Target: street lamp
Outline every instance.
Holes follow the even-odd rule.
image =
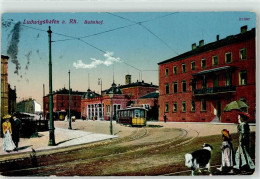
[[[113,95],[114,95],[113,92],[113,87],[112,89],[109,93],[109,96],[111,100],[111,104],[110,115],[110,134],[113,135],[113,127],[112,123],[113,113],[112,114],[113,110],[113,101],[112,103]]]
[[[69,128],[67,129],[72,129],[71,118],[71,113],[70,115],[71,109],[71,96],[70,89],[71,91],[70,86],[70,69],[68,73],[69,75]]]
[[[51,28],[49,25],[49,30],[46,32],[48,32],[49,40],[49,115],[50,119],[49,124],[50,122],[49,127],[49,146],[54,146],[55,144],[55,137],[54,133],[55,127],[54,129],[53,112],[53,103],[52,80],[52,67],[51,50],[51,36],[52,30],[51,32]]]
[[[102,79],[100,78],[98,78],[98,85],[101,85],[101,94],[100,92],[101,96],[100,100],[101,98],[101,114],[100,119],[104,118],[103,117],[103,110],[102,97]]]

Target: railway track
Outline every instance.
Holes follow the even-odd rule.
[[[161,148],[166,148],[166,150],[172,150],[173,148],[180,147],[189,143],[193,141],[199,134],[191,138],[187,138],[188,131],[181,129],[181,135],[170,140],[166,140],[152,144],[137,147],[137,148],[127,150],[119,152],[115,151],[112,153],[108,153],[100,155],[101,154],[97,153],[93,156],[86,155],[80,159],[76,157],[70,160],[66,160],[66,155],[74,155],[77,153],[83,153],[89,150],[93,150],[97,151],[104,147],[108,148],[124,142],[128,142],[132,141],[139,140],[150,135],[151,135],[148,128],[139,128],[131,134],[132,135],[119,139],[101,143],[99,144],[88,146],[88,147],[65,152],[48,155],[38,156],[37,158],[38,164],[37,166],[25,165],[21,168],[8,170],[3,171],[3,169],[0,162],[0,167],[2,172],[1,175],[8,176],[23,176],[27,175],[36,176],[44,176],[57,175],[60,173],[73,169],[73,166],[84,164],[89,164],[94,163],[101,160],[104,161],[103,163],[120,160],[120,156],[129,155],[131,158],[131,154],[136,154],[137,152],[148,151],[154,153],[158,152],[158,148],[163,149]],[[63,160],[56,160],[52,163],[46,162],[46,159],[56,157],[54,156],[60,156],[58,158]],[[19,161],[9,161],[9,164],[14,163],[14,162],[19,163]],[[31,162],[31,161],[22,160],[22,163]]]

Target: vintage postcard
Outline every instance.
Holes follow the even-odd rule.
[[[50,13],[3,13],[1,17],[1,106],[0,175],[5,176],[153,176],[254,175],[257,167],[256,156],[256,29],[256,13],[247,11],[205,12],[182,12],[126,12]]]

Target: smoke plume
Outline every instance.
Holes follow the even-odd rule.
[[[25,55],[27,59],[27,63],[25,67],[25,68],[27,71],[30,63],[30,56],[32,55],[32,51],[30,51]]]
[[[17,58],[18,52],[18,46],[20,38],[21,24],[21,22],[17,22],[14,26],[9,35],[11,36],[11,41],[10,39],[9,45],[7,49],[7,54],[10,56],[11,60],[12,63],[15,64],[15,69],[14,73],[18,75],[19,75],[19,71],[21,68],[21,66]]]
[[[113,57],[113,52],[107,52],[104,54],[105,60],[101,60],[93,58],[90,58],[91,62],[88,64],[83,63],[82,60],[78,60],[78,61],[73,63],[73,66],[77,69],[89,69],[96,68],[97,66],[102,64],[108,66],[112,65],[112,64],[117,62],[121,62],[120,58],[117,58]]]

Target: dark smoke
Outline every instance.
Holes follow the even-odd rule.
[[[9,45],[7,49],[7,53],[10,57],[12,60],[10,61],[16,65],[14,73],[18,75],[19,75],[19,71],[21,68],[21,66],[17,58],[18,52],[18,46],[20,38],[21,24],[21,22],[17,22],[14,26],[9,35],[11,35],[11,39],[9,43]]]
[[[30,56],[32,55],[32,51],[30,51],[25,55],[27,59],[27,63],[25,67],[25,68],[27,71],[30,63]]]

